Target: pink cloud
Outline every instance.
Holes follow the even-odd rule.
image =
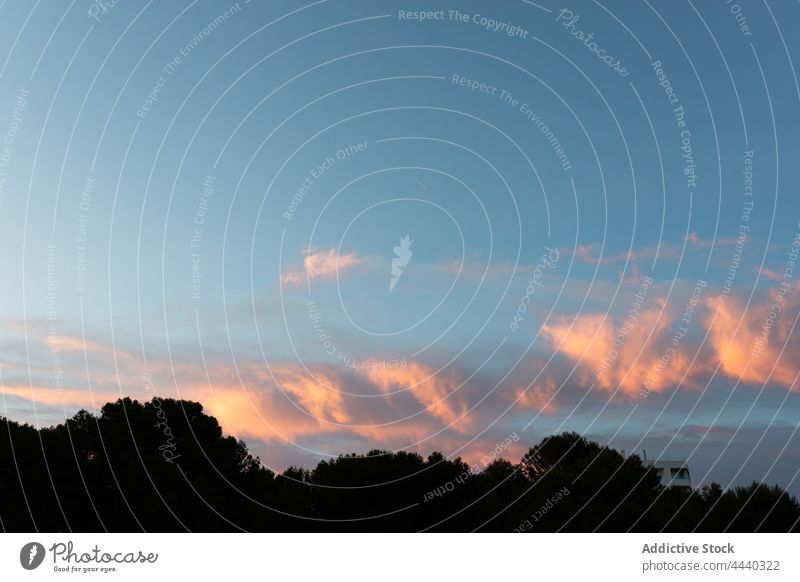
[[[629,262],[651,261],[656,258],[677,260],[681,255],[681,249],[672,245],[665,243],[657,247],[647,247],[640,249],[633,249],[611,253],[606,252],[600,257],[601,246],[599,243],[587,243],[589,244],[578,245],[573,249],[568,248],[560,249],[566,254],[572,253],[578,262],[594,265],[605,265]]]
[[[708,248],[718,248],[728,246],[734,246],[739,243],[746,244],[750,241],[750,237],[746,236],[739,238],[735,237],[717,238],[710,240],[700,238],[694,231],[690,234],[685,236],[684,240],[690,242],[693,247],[701,249]]]

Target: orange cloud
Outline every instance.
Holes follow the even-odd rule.
[[[797,300],[786,300],[773,293],[772,300],[751,304],[747,309],[734,297],[717,296],[708,303],[711,311],[707,316],[706,324],[709,329],[709,340],[724,373],[731,377],[745,382],[763,384],[767,382],[773,382],[793,390],[799,390],[794,381],[800,367],[798,356],[798,342],[792,337],[791,328],[797,314]]]
[[[795,378],[800,368],[800,343],[791,331],[800,305],[800,299],[789,294],[789,285],[775,287],[768,298],[745,305],[733,295],[720,295],[708,297],[697,303],[697,311],[690,322],[709,337],[704,347],[684,335],[675,335],[682,323],[670,305],[659,315],[664,299],[654,299],[659,306],[641,310],[637,319],[614,324],[612,315],[593,314],[579,315],[572,320],[563,316],[542,327],[542,334],[557,351],[576,362],[579,381],[607,391],[618,389],[629,396],[636,397],[651,391],[658,392],[677,385],[692,388],[702,386],[717,369],[726,377],[749,384],[775,384],[794,391],[800,390]],[[539,396],[533,396],[533,405],[542,403]]]
[[[515,386],[514,391],[513,398],[520,407],[540,411],[547,414],[553,414],[558,410],[559,406],[555,398],[558,387],[556,381],[552,378],[546,378],[533,386],[521,385]]]
[[[281,276],[281,283],[285,286],[294,287],[302,285],[307,280],[335,280],[338,275],[363,263],[365,259],[354,252],[339,255],[334,247],[326,250],[309,248],[303,251],[305,255],[302,268],[289,266]]]
[[[316,418],[330,420],[340,423],[346,423],[351,421],[351,417],[345,409],[341,390],[337,382],[332,376],[328,376],[318,370],[314,370],[314,377],[310,377],[307,373],[293,368],[283,368],[276,370],[280,388],[294,395],[301,406]]]
[[[625,319],[621,324],[616,325],[611,315],[595,314],[579,315],[573,321],[566,317],[558,318],[551,324],[543,326],[542,333],[555,349],[578,363],[578,373],[581,381],[607,391],[619,389],[628,396],[637,397],[644,391],[661,391],[680,382],[691,387],[697,386],[691,374],[684,379],[684,375],[693,357],[692,347],[689,341],[675,345],[670,342],[676,321],[668,308],[662,312],[663,299],[653,299],[657,306],[640,310],[637,317]],[[706,366],[699,364],[693,371],[706,370]],[[668,365],[658,365],[662,358],[668,359]]]
[[[369,398],[369,407],[358,406],[364,399],[343,394],[344,379],[337,376],[334,370],[321,365],[312,370],[314,377],[296,366],[272,366],[272,371],[283,392],[276,385],[267,371],[253,367],[242,366],[246,388],[236,382],[212,381],[212,385],[198,383],[188,385],[181,389],[180,397],[200,401],[219,421],[224,431],[240,438],[252,437],[269,442],[280,441],[297,443],[306,438],[334,437],[338,435],[363,437],[370,442],[393,448],[420,447],[425,450],[423,443],[441,428],[439,424],[431,422],[431,416],[423,415],[396,421],[375,422],[381,408],[390,409],[393,396],[386,395],[381,398]],[[390,386],[405,385],[398,376],[389,381],[384,375],[380,383],[389,391]],[[444,403],[433,402],[431,412],[443,413],[446,409]],[[422,393],[421,387],[432,389],[425,381],[418,386],[408,387],[418,395]],[[419,381],[423,376],[422,367],[409,377]],[[378,369],[365,375],[378,377]],[[455,419],[454,414],[448,413],[446,417]]]
[[[42,405],[49,406],[79,407],[83,408],[96,409],[110,401],[115,401],[120,397],[119,393],[114,393],[72,389],[56,389],[44,387],[28,386],[15,386],[1,385],[0,394],[19,397]]]
[[[469,408],[457,392],[462,383],[457,372],[452,369],[446,372],[438,371],[434,368],[411,361],[405,367],[383,368],[376,366],[365,366],[361,373],[385,393],[405,389],[433,415],[459,430],[464,430],[467,423],[466,413]]]
[[[114,355],[115,351],[110,346],[90,340],[84,340],[80,338],[58,334],[54,334],[43,339],[41,344],[54,350],[86,352],[96,352],[108,355]]]
[[[254,438],[268,442],[277,441],[292,441],[305,436],[320,434],[320,423],[296,409],[281,394],[259,389],[246,389],[237,384],[215,384],[213,388],[205,387],[191,387],[186,390],[182,390],[181,397],[201,402],[211,415],[217,418],[224,432],[240,438]]]

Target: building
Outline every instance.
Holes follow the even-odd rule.
[[[643,451],[642,461],[644,465],[653,467],[660,479],[662,487],[678,487],[690,489],[692,488],[690,473],[688,465],[685,460],[672,460],[659,458],[655,460],[649,460],[646,456],[646,451]]]

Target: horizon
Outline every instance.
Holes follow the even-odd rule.
[[[502,454],[510,449],[513,443],[520,441],[518,434],[512,433],[501,443],[496,444],[494,449],[477,460],[458,455],[450,456],[442,455],[446,460],[453,461],[464,460],[474,475],[484,472],[494,460],[506,460],[516,465],[520,461],[514,461],[512,456]],[[360,451],[342,451],[320,458],[319,462],[344,458],[363,458],[375,456],[391,456],[401,452],[413,454],[425,459],[432,455],[441,454],[438,450],[432,449],[426,452],[415,450],[406,450],[402,449],[394,450],[370,448]],[[636,456],[643,465],[661,462],[673,463],[677,462],[689,465],[686,458],[672,458],[661,455],[654,458],[647,456],[645,448],[638,451],[628,451],[624,449],[618,449],[602,443],[597,443],[619,454],[624,459]],[[74,417],[70,417],[59,423],[38,427],[28,423],[13,420],[0,415],[0,420],[4,419],[37,429],[52,429],[65,426],[66,422]],[[277,475],[283,474],[292,469],[305,469],[296,465],[289,465],[285,467],[269,467],[256,455],[260,466],[272,471]],[[155,395],[148,401],[140,401],[136,399],[132,399],[133,404],[152,404],[155,400],[164,401],[162,397]],[[536,443],[528,443],[518,442],[522,447],[523,458]],[[698,490],[715,482],[711,480],[701,484],[692,484],[691,489]],[[91,410],[81,409],[78,413],[84,411],[98,416],[102,414],[102,407],[97,410]],[[732,484],[723,490],[750,485],[751,483]],[[570,433],[566,431],[557,435],[546,435],[543,439]],[[119,404],[122,399],[115,401],[106,404]],[[247,439],[239,439],[248,447]],[[222,437],[234,435],[227,435],[223,428]],[[177,402],[192,402],[178,399]],[[777,484],[763,483],[768,486]],[[381,454],[373,455],[374,451]]]

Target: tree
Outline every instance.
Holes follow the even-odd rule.
[[[373,449],[365,454],[352,453],[321,461],[312,470],[292,466],[277,477],[250,453],[245,443],[222,433],[219,423],[196,402],[155,398],[145,404],[125,397],[102,407],[99,416],[82,410],[62,424],[42,429],[0,418],[0,527],[6,531],[439,531],[707,531],[796,531],[800,520],[800,503],[784,490],[758,483],[725,491],[715,482],[697,491],[662,488],[654,471],[634,455],[626,457],[610,448],[569,432],[547,437],[529,449],[518,464],[499,458],[477,473],[461,458],[449,459],[436,451],[424,458],[415,452]]]

